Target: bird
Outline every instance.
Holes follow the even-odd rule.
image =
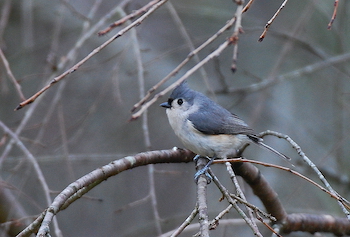
[[[207,171],[212,162],[216,159],[225,159],[235,157],[239,154],[239,149],[246,144],[256,144],[274,153],[285,160],[290,161],[290,158],[264,143],[262,138],[257,135],[243,120],[203,94],[188,87],[186,80],[176,87],[169,96],[168,100],[160,105],[165,108],[170,125],[177,136],[186,148],[190,150],[197,155],[195,159],[199,157],[208,157],[209,161],[206,166],[195,174],[196,181],[199,176],[204,173],[208,176]]]

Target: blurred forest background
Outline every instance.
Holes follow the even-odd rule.
[[[17,111],[13,111],[22,100],[8,70],[18,82],[25,97],[29,98],[51,80],[71,67],[131,22],[127,22],[103,36],[96,34],[115,21],[148,3],[143,0],[110,1],[102,0],[22,0],[0,0],[0,46],[3,54],[0,61],[0,148],[0,236],[13,236],[48,206],[42,187],[38,182],[37,169],[20,147],[4,129],[5,125],[16,134],[29,153],[35,157],[51,192],[51,198],[79,177],[113,160],[148,150],[170,149],[174,146],[183,147],[169,126],[164,109],[158,106],[168,98],[163,97],[149,108],[145,117],[130,122],[132,106],[142,98],[142,94],[171,72],[191,51],[190,41],[196,48],[214,34],[234,16],[237,6],[233,1],[185,0],[169,1],[154,12],[138,26],[121,36],[43,94],[33,103]],[[297,142],[308,156],[322,171],[337,191],[346,198],[350,198],[349,188],[350,88],[350,1],[340,1],[337,16],[331,30],[326,30],[334,9],[334,1],[319,0],[289,1],[273,23],[263,41],[257,42],[265,25],[284,1],[256,0],[248,11],[242,15],[242,32],[239,36],[236,73],[231,72],[233,46],[229,47],[188,79],[190,87],[206,94],[223,106],[239,116],[258,132],[272,130],[287,134]],[[193,163],[181,164],[162,164],[130,170],[107,180],[56,216],[63,236],[156,236],[176,228],[190,213],[196,203],[195,167]],[[288,212],[320,213],[343,217],[340,207],[324,193],[292,174],[271,168],[258,167],[277,193]],[[265,142],[292,158],[296,170],[315,180],[316,176],[306,167],[291,146],[282,140],[268,137]],[[211,236],[253,236],[251,230],[242,223],[235,227],[222,225]],[[247,158],[289,166],[272,155],[251,145],[244,154]],[[212,184],[208,186],[209,216],[224,207],[219,201],[221,194]],[[233,33],[233,27],[198,54],[200,60],[212,52]],[[160,219],[156,220],[150,197],[150,176],[154,176],[157,210]],[[164,89],[197,63],[195,58],[159,89]],[[212,169],[224,182],[230,182],[224,165],[213,165]],[[258,206],[262,206],[247,187],[247,200]],[[226,218],[240,218],[233,210]],[[306,233],[293,233],[289,236],[312,236]],[[144,134],[147,123],[150,141]],[[267,235],[272,234],[263,227],[262,232]],[[181,235],[189,236],[196,232]]]

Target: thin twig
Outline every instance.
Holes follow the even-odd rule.
[[[230,93],[245,92],[247,93],[254,92],[264,89],[270,86],[275,83],[281,82],[285,80],[295,78],[299,78],[303,76],[303,75],[310,74],[316,71],[325,69],[327,67],[344,62],[345,62],[350,60],[350,53],[344,53],[346,54],[339,55],[332,57],[330,57],[326,60],[321,61],[313,64],[308,65],[299,69],[286,73],[271,79],[264,79],[260,82],[251,85],[246,87],[230,89],[229,90]]]
[[[119,213],[124,211],[125,210],[147,203],[150,200],[151,196],[149,195],[146,196],[133,202],[129,203],[124,206],[123,206],[115,211],[115,213]]]
[[[151,1],[147,4],[139,9],[134,11],[131,13],[122,17],[122,18],[115,22],[105,29],[98,32],[98,36],[102,36],[108,33],[115,28],[121,25],[122,25],[126,22],[133,19],[137,16],[141,15],[145,13],[154,5],[161,0],[154,0],[152,1]]]
[[[193,221],[195,217],[198,213],[198,205],[197,203],[195,207],[190,214],[180,226],[169,236],[171,237],[175,237],[182,233],[185,228]]]
[[[112,16],[122,8],[129,0],[123,0],[118,6],[114,8],[109,12],[94,25],[90,27],[88,31],[82,34],[80,38],[76,42],[76,43],[68,53],[64,56],[64,60],[61,60],[57,67],[57,70],[63,70],[69,62],[74,61],[78,50],[90,36],[108,20]],[[37,107],[38,103],[36,103],[27,110],[23,118],[17,128],[15,132],[18,136],[22,132],[28,122],[34,113]],[[0,158],[0,168],[2,163],[5,158],[10,152],[14,144],[14,139],[11,139],[6,146]],[[56,93],[55,97],[57,102],[60,97],[59,93]],[[50,103],[53,111],[55,107],[53,103]],[[50,76],[49,82],[53,78],[55,74]],[[63,91],[64,86],[62,82],[61,87]],[[39,101],[45,97],[38,97]],[[58,92],[61,89],[59,88]],[[50,116],[45,116],[48,117]]]
[[[338,0],[335,0],[334,4],[334,8],[333,12],[332,17],[328,25],[327,29],[330,30],[332,26],[337,14],[338,4]]]
[[[264,216],[270,220],[271,221],[277,222],[276,221],[278,220],[275,217],[270,214],[263,211],[259,208],[256,206],[237,196],[233,194],[230,194],[230,196],[239,202],[250,208],[256,212],[254,213],[260,214]]]
[[[282,138],[289,142],[292,146],[302,158],[314,171],[318,176],[320,180],[321,180],[328,190],[330,195],[333,196],[331,197],[336,196],[338,203],[343,212],[350,221],[350,212],[346,209],[350,209],[349,205],[345,204],[350,202],[346,200],[346,199],[339,195],[331,186],[317,167],[306,155],[302,150],[300,146],[288,136],[287,135],[268,130],[268,131],[262,133],[259,135],[272,135],[277,137]]]
[[[168,1],[166,5],[167,8],[173,20],[180,32],[180,34],[184,39],[190,51],[195,51],[195,47],[192,41],[190,36],[187,31],[187,30],[182,21],[171,1]],[[209,82],[208,78],[207,73],[204,67],[203,67],[199,69],[200,74],[206,85],[209,89],[210,90]],[[200,62],[200,59],[197,53],[193,55],[194,60],[196,63]]]
[[[144,111],[161,97],[179,85],[195,72],[201,67],[215,57],[219,56],[230,44],[230,42],[231,41],[227,40],[219,46],[215,51],[205,57],[204,59],[189,70],[179,79],[168,87],[162,91],[157,94],[150,100],[147,103],[143,104],[139,111],[135,113],[132,115],[130,120],[132,120],[136,119],[141,116],[141,115]]]
[[[84,21],[90,21],[92,20],[88,17],[87,17],[81,13],[67,0],[60,0],[60,1],[72,14],[78,18],[79,18]]]
[[[225,215],[229,213],[229,212],[233,207],[232,203],[231,205],[230,203],[226,208],[219,213],[210,223],[210,230],[215,229],[216,229],[216,228],[219,224],[219,222]]]
[[[60,35],[62,31],[62,25],[64,18],[64,11],[66,7],[65,8],[62,4],[57,11],[56,17],[55,24],[53,28],[53,35],[51,43],[50,48],[47,55],[47,60],[50,65],[49,68],[47,65],[44,71],[44,75],[48,74],[51,70],[51,67],[56,64],[54,59],[55,55],[58,51],[60,43]],[[41,122],[40,130],[38,132],[34,140],[39,144],[47,128],[49,122],[53,113],[56,109],[56,105],[58,104],[62,97],[62,93],[66,86],[63,81],[56,90],[54,96],[46,113]],[[94,28],[95,26],[90,27],[90,22],[87,21],[82,24],[83,25],[81,33],[77,41],[81,43],[81,44],[75,44],[73,48],[63,57],[66,60],[62,60],[62,62],[57,65],[57,70],[62,69],[68,63],[76,60],[78,50],[83,42],[85,41],[80,39],[87,39],[87,35],[91,36],[90,28]],[[94,15],[101,0],[96,0],[87,17],[92,19]],[[33,146],[31,149],[34,154],[38,146]],[[95,24],[99,25],[101,21]]]
[[[238,182],[237,177],[232,168],[231,163],[227,162],[225,162],[226,168],[230,175],[230,177],[236,189],[237,195],[238,196],[245,201],[247,201],[243,192]],[[254,220],[254,214],[252,210],[247,206],[246,205],[247,212],[248,210],[249,219],[250,221],[247,221],[247,223],[252,230],[254,234],[254,235],[262,237],[262,235],[259,230]],[[248,217],[246,217],[247,219],[248,220]],[[244,216],[243,217],[244,219]]]
[[[252,4],[253,4],[254,0],[250,0],[243,9],[242,12],[243,13],[247,11],[248,11]]]
[[[342,202],[346,208],[350,210],[350,206],[345,203],[348,201],[336,193],[333,193],[328,190],[309,178],[301,174],[300,173],[289,168],[273,164],[258,161],[246,159],[244,158],[234,158],[232,159],[227,159],[226,162],[244,162],[256,164],[261,165],[266,167],[270,167],[279,169],[290,172],[291,173],[298,176],[303,179],[309,182],[324,192],[328,194],[339,202]],[[225,160],[216,160],[212,162],[215,163],[225,163]]]
[[[232,58],[231,71],[234,72],[236,71],[237,67],[236,62],[237,64],[238,46],[239,35],[242,31],[242,26],[241,22],[242,20],[242,16],[243,10],[242,12],[244,1],[242,0],[240,1],[236,1],[237,5],[238,5],[236,10],[235,17],[236,15],[236,20],[233,34],[232,35],[230,38],[231,42],[233,45],[233,54]]]
[[[273,228],[267,223],[263,220],[263,217],[262,219],[258,213],[256,215],[257,217],[256,218],[267,228],[275,235],[278,237],[282,237],[283,236],[278,233],[280,231],[273,229],[275,228]]]
[[[281,5],[279,9],[277,10],[273,16],[267,23],[265,26],[265,28],[263,32],[260,36],[258,40],[259,42],[263,41],[268,30],[271,25],[280,12],[285,6],[288,0],[284,0],[284,1]]]
[[[18,110],[29,104],[33,102],[43,93],[55,84],[64,78],[68,75],[74,72],[82,65],[91,58],[98,53],[115,40],[123,35],[127,32],[134,27],[139,25],[144,20],[152,13],[165,3],[168,0],[161,0],[155,5],[146,13],[141,17],[120,31],[104,43],[98,47],[96,48],[84,58],[72,67],[60,75],[56,77],[47,85],[28,99],[20,103],[14,110]]]
[[[210,168],[208,171],[211,176],[213,179],[213,181],[219,189],[228,202],[233,205],[233,206],[236,210],[238,213],[244,220],[252,230],[254,234],[258,236],[262,236],[258,229],[257,229],[255,221],[251,219],[249,219],[242,209],[237,205],[237,200],[234,200],[231,196],[227,189],[222,185],[218,179],[213,173]],[[253,221],[254,223],[254,224],[252,223]],[[224,161],[227,159],[223,160]]]
[[[145,97],[133,106],[132,111],[134,111],[141,106],[145,104],[155,90],[157,89],[168,80],[179,72],[181,68],[187,64],[190,60],[195,55],[211,43],[227,30],[232,27],[237,18],[233,17],[217,32],[212,36],[208,39],[201,45],[191,52],[189,54],[186,58],[185,60],[184,60],[174,69],[165,77],[161,80],[148,91]],[[151,104],[147,106],[148,108]]]
[[[235,226],[242,225],[246,224],[245,221],[240,218],[234,218],[230,219],[221,219],[220,222],[220,227],[230,227]],[[198,222],[187,226],[185,230],[184,230],[182,234],[183,236],[187,236],[198,237],[194,235],[192,235],[192,232],[198,230],[199,226]],[[170,231],[165,233],[157,237],[170,237],[174,230],[172,230]],[[255,223],[256,221],[259,225],[261,223],[256,219],[255,218]],[[263,227],[262,224],[261,226]]]
[[[1,48],[0,49],[0,57],[3,62],[4,65],[6,70],[7,74],[13,83],[21,100],[25,100],[25,97],[23,93],[20,85],[14,76],[10,67],[9,63],[6,58]]]
[[[233,204],[229,204],[226,208],[219,213],[211,222],[210,220],[209,228],[210,230],[214,230],[219,225],[219,221],[220,221],[220,225],[221,224],[223,220],[222,219],[233,207],[234,206]],[[201,236],[200,232],[198,232],[192,237],[199,237]]]
[[[43,190],[43,195],[48,206],[49,205],[50,205],[52,201],[50,196],[50,192],[49,187],[44,176],[40,167],[34,156],[30,152],[15,133],[10,129],[0,120],[0,126],[15,142],[18,147],[25,155],[28,160],[32,165],[36,174],[36,178],[39,180],[39,184],[40,184]],[[60,232],[57,226],[56,227],[56,232]]]
[[[144,70],[140,45],[138,39],[137,33],[135,28],[131,29],[131,33],[132,45],[134,50],[136,63],[137,67],[140,99],[142,99],[145,95],[145,89]],[[157,235],[161,235],[162,231],[160,220],[161,219],[158,210],[156,191],[156,187],[154,173],[154,165],[150,164],[148,167],[149,192],[149,195],[151,202],[152,209],[155,221],[155,225],[157,233]],[[151,142],[149,129],[148,124],[148,115],[147,110],[142,116],[142,129],[145,147],[147,151],[151,149]]]

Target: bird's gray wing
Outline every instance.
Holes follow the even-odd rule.
[[[195,113],[190,114],[188,118],[196,129],[205,134],[211,135],[226,134],[249,134],[253,135],[253,129],[249,128],[247,124],[237,116],[231,113],[227,110],[219,105],[215,103],[216,104],[208,103],[210,104],[205,104],[198,109]]]

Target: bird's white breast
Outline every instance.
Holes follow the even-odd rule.
[[[235,135],[228,135],[224,134],[216,135],[207,135],[202,133],[194,128],[192,122],[187,119],[189,113],[196,111],[196,107],[192,106],[193,108],[187,111],[179,113],[172,108],[166,110],[169,122],[175,133],[179,138],[186,148],[199,155],[204,156],[220,158],[235,157],[237,154],[237,150],[242,147],[245,143],[250,142],[246,135],[241,134]]]

